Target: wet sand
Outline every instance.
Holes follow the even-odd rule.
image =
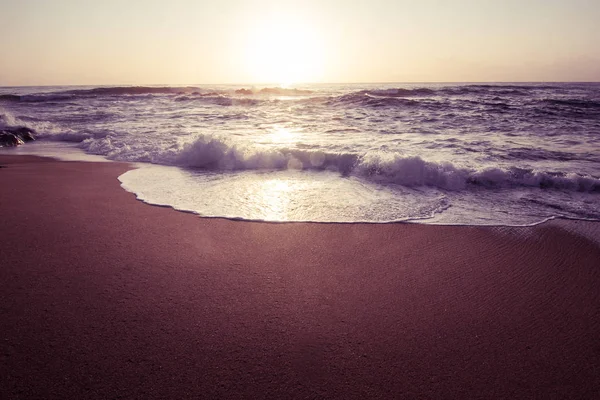
[[[117,176],[130,168],[127,164],[66,162],[28,156],[0,156],[0,241],[0,397],[4,399],[60,398],[102,399],[225,398],[363,399],[420,398],[600,398],[600,250],[597,223],[552,223],[526,228],[456,227],[409,224],[275,224],[208,219],[142,203],[120,187]]]

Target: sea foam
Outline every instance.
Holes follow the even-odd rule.
[[[463,190],[470,185],[487,188],[516,187],[520,186],[588,192],[600,191],[600,178],[572,173],[554,173],[514,167],[506,169],[498,168],[486,168],[478,169],[465,166],[457,166],[447,161],[429,161],[418,156],[409,156],[392,152],[372,151],[364,153],[350,152],[332,152],[286,148],[278,148],[240,143],[236,144],[230,139],[201,135],[191,142],[177,145],[165,150],[154,151],[151,146],[134,147],[115,143],[113,138],[107,137],[101,140],[86,139],[82,147],[94,154],[101,154],[115,160],[149,162],[157,164],[203,169],[212,171],[283,170],[308,170],[315,171],[324,170],[337,172],[344,176],[351,175],[364,178],[379,183],[389,183],[412,187],[419,186],[428,186],[451,190]]]

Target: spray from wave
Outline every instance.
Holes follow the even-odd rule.
[[[215,171],[280,170],[292,170],[333,171],[345,176],[352,175],[380,183],[390,183],[409,187],[426,186],[435,187],[447,190],[462,190],[472,186],[484,188],[522,187],[536,187],[544,189],[557,189],[584,192],[600,192],[600,179],[595,177],[575,174],[558,173],[513,167],[508,169],[494,168],[476,169],[454,165],[449,162],[439,162],[429,161],[417,156],[408,156],[392,152],[372,151],[366,153],[342,152],[332,152],[286,148],[270,148],[247,144],[236,144],[227,139],[205,135],[201,135],[192,142],[175,145],[168,149],[159,151],[143,146],[136,148],[115,144],[111,137],[95,140],[88,139],[83,142],[81,147],[94,154],[104,155],[113,160],[146,162]]]

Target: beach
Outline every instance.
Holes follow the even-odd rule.
[[[389,398],[569,398],[588,399],[600,397],[600,252],[597,223],[578,221],[553,221],[532,227],[441,226],[401,223],[379,224],[269,223],[208,218],[143,203],[121,188],[117,177],[133,167],[123,163],[64,162],[41,157],[1,155],[0,160],[1,253],[0,260],[0,397],[7,399],[58,398],[107,399],[112,398],[248,398],[340,399]]]

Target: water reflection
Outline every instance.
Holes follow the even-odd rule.
[[[298,182],[291,183],[290,181],[282,179],[268,179],[254,182],[254,184],[247,186],[248,192],[246,196],[250,204],[254,206],[258,219],[273,220],[285,220],[289,219],[289,215],[294,213],[290,209],[292,202],[292,197],[298,197],[298,195],[304,192],[303,188],[293,186],[298,186]]]
[[[213,216],[271,221],[318,221],[322,222],[395,221],[429,216],[445,208],[444,198],[435,190],[414,190],[400,187],[394,188],[379,185],[356,178],[342,178],[339,174],[326,171],[315,172],[303,170],[270,171],[261,173],[242,171],[225,173],[216,173],[200,170],[184,170],[173,167],[146,165],[145,167],[130,171],[119,178],[126,189],[135,192],[140,199],[153,204],[170,205],[177,209],[195,212],[202,216]]]
[[[275,126],[269,135],[269,138],[272,143],[279,144],[292,144],[297,141],[296,132],[286,127],[282,126]]]

